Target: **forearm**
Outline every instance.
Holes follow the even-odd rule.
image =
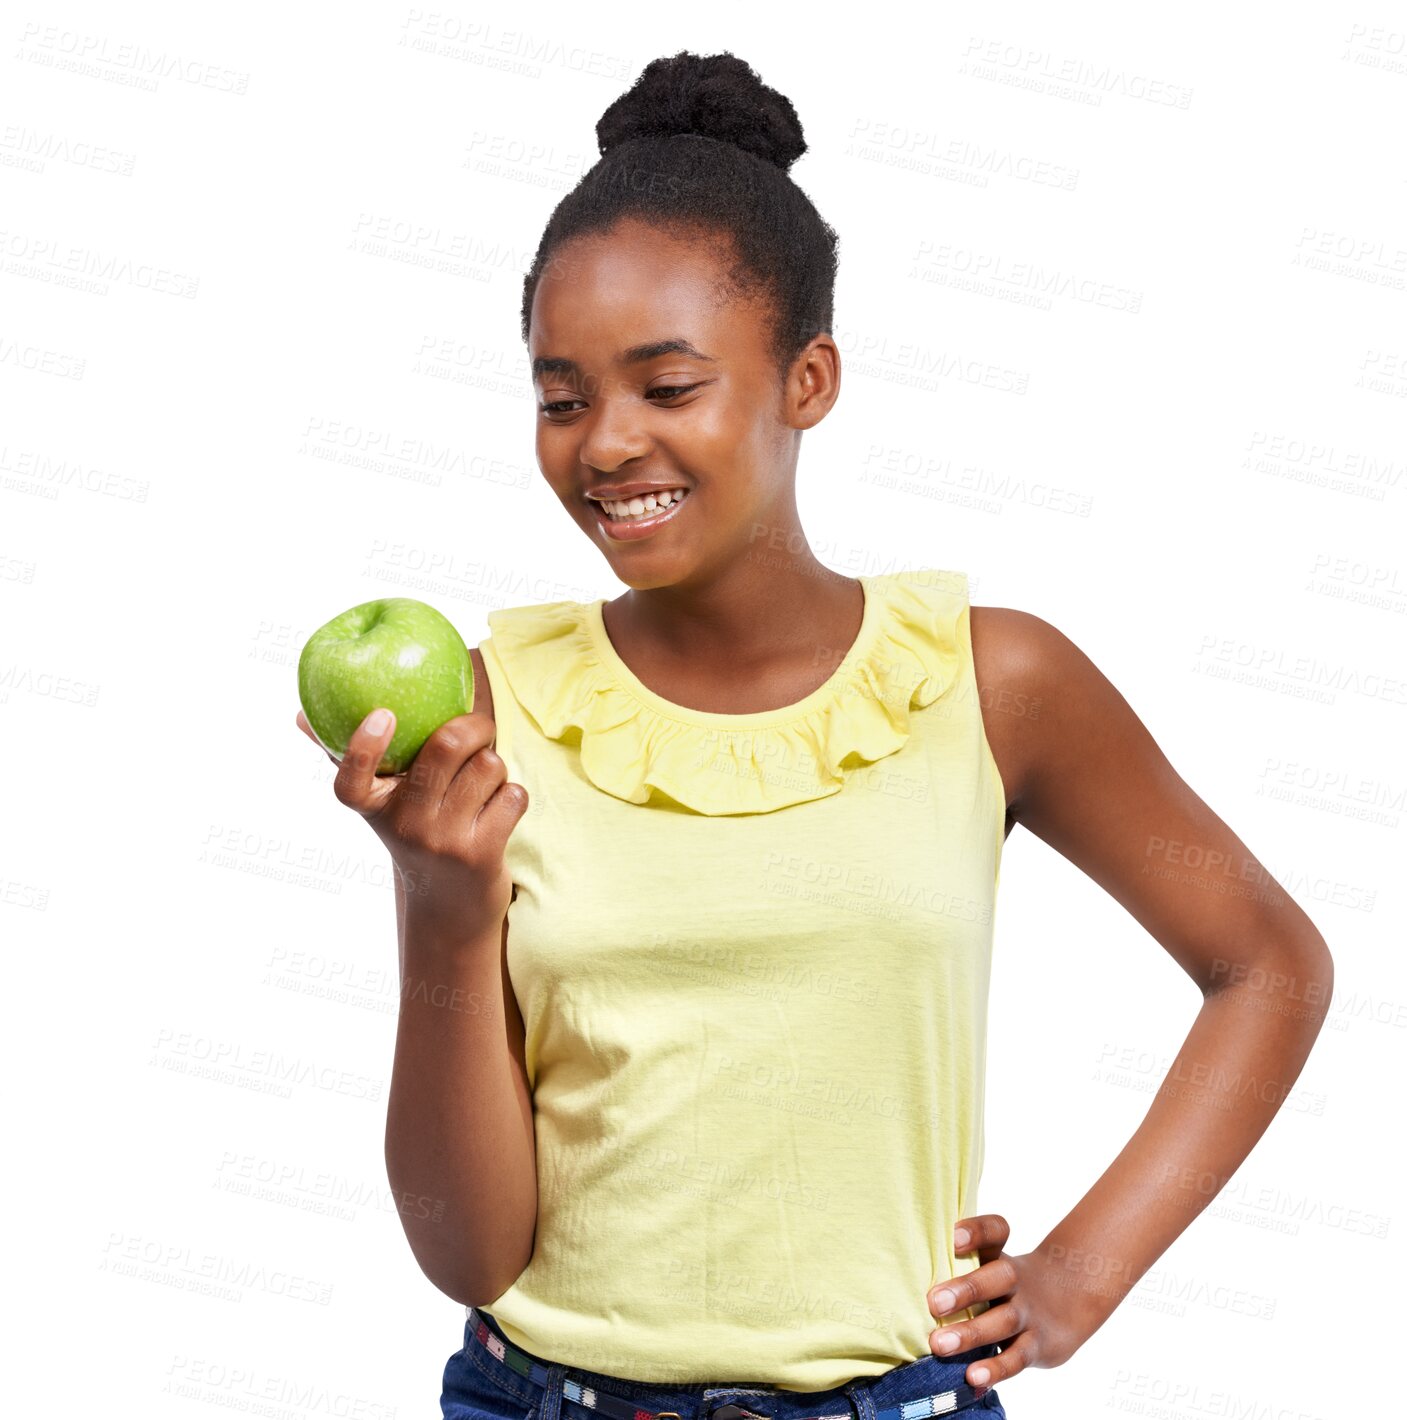
[[[417,1204],[400,1208],[401,1223],[421,1269],[439,1289],[463,1305],[486,1305],[510,1286],[530,1259],[536,1222],[537,1187],[531,1094],[522,1067],[521,1022],[503,961],[502,938],[471,942],[447,942],[439,929],[424,928],[398,899],[401,970],[400,1012],[388,1106],[385,1147],[388,1177],[395,1196]]]
[[[1326,1016],[1332,994],[1333,963],[1321,940],[1318,946],[1281,950],[1229,972],[1226,986],[1207,992],[1195,1021],[1139,1129],[1094,1186],[1036,1248],[1052,1262],[1082,1336],[1092,1334],[1238,1169],[1269,1124],[1298,1077]]]

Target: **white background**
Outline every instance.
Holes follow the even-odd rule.
[[[791,171],[842,237],[834,333],[846,363],[840,403],[805,443],[798,496],[816,555],[847,575],[924,566],[967,570],[975,603],[1024,607],[1064,630],[1120,688],[1180,771],[1319,925],[1337,961],[1334,1011],[1292,1096],[1237,1177],[1068,1365],[1001,1383],[1011,1416],[1278,1414],[1339,1418],[1389,1393],[1402,1179],[1391,1168],[1407,997],[1402,958],[1407,256],[1401,128],[1407,73],[1401,9],[1366,3],[1283,6],[896,6],[834,11],[713,3],[697,15],[657,6],[22,5],[6,13],[0,69],[0,702],[10,754],[0,908],[10,970],[5,1033],[13,1111],[8,1295],[23,1311],[3,1386],[29,1400],[145,1417],[202,1416],[276,1396],[278,1416],[431,1416],[464,1313],[419,1273],[387,1191],[382,1150],[397,989],[392,892],[383,848],[330,791],[331,765],[295,728],[297,655],[308,634],[343,608],[385,593],[428,599],[477,642],[490,608],[623,590],[540,478],[518,314],[522,279],[551,209],[595,158],[594,122],[655,55],[732,49],[795,103],[811,150]],[[1021,828],[1006,845],[993,981],[985,1207],[1013,1221],[1012,1251],[1030,1249],[1096,1179],[1141,1119],[1199,1006],[1198,991],[1127,912]]]

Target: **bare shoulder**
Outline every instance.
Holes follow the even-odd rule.
[[[474,674],[474,698],[472,709],[473,713],[484,713],[493,721],[494,713],[492,690],[479,646],[474,646],[470,651]]]
[[[1005,787],[1008,806],[1014,817],[1021,805],[1038,758],[1037,725],[1051,686],[1060,682],[1060,663],[1078,650],[1052,625],[1031,613],[1010,607],[970,606],[970,625],[975,673],[985,730]]]
[[[1096,740],[1106,744],[1116,735],[1146,758],[1158,750],[1144,725],[1108,677],[1066,633],[1038,615],[1016,608],[972,606],[970,621],[975,673],[987,736],[1008,791],[1008,804],[1025,823],[1042,795],[1058,784],[1064,775],[1089,767]]]
[[[1145,773],[1160,754],[1146,728],[1111,681],[1079,646],[1054,624],[1028,611],[1006,607],[971,606],[970,622],[974,667],[986,733],[1003,780],[1012,817],[1032,827],[1043,797],[1061,793],[1065,777],[1089,770],[1095,740],[1107,745],[1117,735],[1128,749],[1137,746]]]

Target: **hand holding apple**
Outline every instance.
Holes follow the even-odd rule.
[[[413,923],[418,940],[455,949],[479,947],[497,950],[501,941],[501,926],[514,891],[506,860],[506,842],[529,805],[526,789],[508,780],[506,765],[492,747],[495,723],[487,714],[476,712],[456,717],[437,728],[422,747],[408,775],[387,776],[374,773],[394,732],[394,721],[366,722],[355,728],[339,764],[332,789],[338,801],[362,815],[389,850],[406,898],[407,923]],[[300,710],[297,725],[314,743],[321,743]]]
[[[312,633],[301,652],[298,667],[299,697],[306,719],[319,742],[340,762],[353,735],[371,710],[384,707],[395,713],[395,731],[375,772],[383,774],[403,774],[433,731],[452,718],[470,712],[474,696],[474,666],[465,643],[451,622],[429,604],[412,598],[392,597],[367,601],[343,612]]]

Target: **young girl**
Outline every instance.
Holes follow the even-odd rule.
[[[1005,1417],[995,1382],[1068,1360],[1241,1164],[1299,1074],[1328,1006],[1333,962],[1316,928],[1176,773],[1118,691],[1063,634],[1031,613],[970,605],[965,574],[931,567],[847,578],[817,561],[798,520],[795,486],[801,438],[837,401],[841,363],[831,332],[836,236],[786,171],[806,148],[793,106],[734,56],[656,59],[596,126],[602,158],[553,212],[525,285],[522,314],[537,401],[537,459],[554,494],[629,590],[611,601],[556,601],[496,610],[477,652],[474,710],[437,730],[405,777],[374,775],[394,726],[387,711],[368,716],[338,767],[336,797],[366,816],[395,859],[403,994],[385,1141],[391,1186],[436,1206],[402,1212],[409,1242],[427,1277],[467,1309],[464,1343],[443,1373],[442,1415],[494,1420],[803,1419],[905,1420],[970,1408]],[[1074,1209],[1032,1252],[1007,1254],[1007,1220],[975,1211],[982,1167],[986,1012],[995,896],[1005,835],[1018,820],[1096,880],[1148,928],[1201,989],[1205,1000],[1169,1078],[1132,1140]],[[1228,895],[1213,874],[1177,871],[1186,845],[1260,891]],[[1272,1099],[1237,1082],[1274,1080]]]

